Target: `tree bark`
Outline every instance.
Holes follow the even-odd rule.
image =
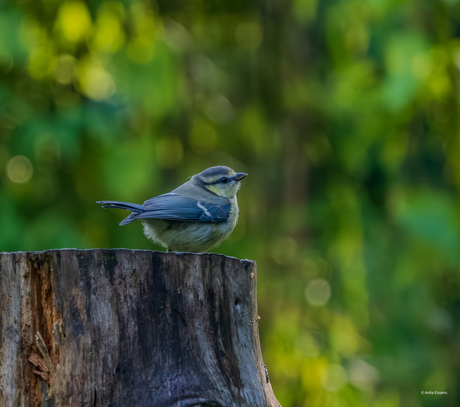
[[[41,252],[1,253],[0,261],[0,407],[60,406],[110,407],[169,407],[204,406],[272,407],[280,406],[274,395],[263,363],[259,341],[256,293],[256,262],[212,254],[172,253],[123,249],[111,250],[82,250],[66,249]]]

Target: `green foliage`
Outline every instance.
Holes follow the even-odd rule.
[[[276,395],[284,407],[381,407],[456,406],[460,404],[459,324],[460,314],[460,219],[458,191],[460,184],[458,102],[460,5],[454,0],[419,1],[355,0],[268,2],[92,1],[35,0],[0,5],[0,249],[4,251],[102,247],[154,248],[136,223],[120,228],[117,224],[127,213],[102,210],[94,201],[107,199],[137,202],[168,191],[208,166],[222,164],[250,174],[239,194],[241,217],[235,232],[217,251],[258,261],[260,329],[264,356]],[[421,395],[421,391],[447,391],[448,395]]]

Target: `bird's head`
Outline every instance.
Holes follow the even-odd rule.
[[[236,195],[237,192],[240,187],[240,181],[249,174],[243,173],[236,173],[231,168],[224,166],[216,166],[207,169],[198,174],[194,175],[192,179],[206,189],[219,196],[227,198],[231,198]]]

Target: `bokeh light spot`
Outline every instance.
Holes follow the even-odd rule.
[[[7,173],[8,177],[12,182],[19,183],[24,183],[28,181],[32,177],[33,171],[33,167],[30,161],[27,157],[19,155],[14,157],[10,159],[7,165]]]
[[[42,79],[51,75],[52,75],[55,69],[56,52],[55,45],[52,41],[46,34],[43,30],[39,37],[39,45],[33,48],[30,53],[28,65],[30,76],[36,79]]]
[[[313,306],[322,306],[326,304],[329,300],[331,295],[331,291],[329,283],[323,279],[315,279],[310,282],[307,287],[305,293],[306,298],[309,304]]]
[[[64,54],[58,57],[56,61],[55,78],[57,82],[64,84],[71,84],[75,72],[76,58],[70,55]]]
[[[72,2],[64,3],[60,6],[57,24],[60,30],[66,39],[72,42],[77,42],[83,39],[84,37],[89,31],[91,29],[92,23],[91,17],[88,9],[85,3],[78,1],[74,1]]]
[[[360,359],[356,359],[351,362],[348,371],[348,375],[350,379],[351,384],[360,389],[366,391],[373,391],[375,383],[379,381],[380,375],[377,369]]]
[[[94,100],[99,101],[108,99],[115,91],[115,85],[113,80],[109,74],[104,70],[98,61],[95,61],[88,59],[83,61],[79,69],[78,76],[79,82],[83,92],[89,97]]]
[[[101,5],[98,10],[98,15],[95,27],[95,31],[91,45],[96,50],[101,50],[107,52],[115,52],[124,44],[125,38],[125,33],[123,32],[122,21],[125,16],[125,12],[123,4],[118,2],[108,2]]]
[[[324,389],[330,392],[337,392],[346,384],[347,380],[347,374],[344,368],[341,365],[333,364],[328,366],[327,371],[323,378],[322,383]]]

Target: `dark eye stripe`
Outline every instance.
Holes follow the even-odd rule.
[[[217,181],[209,182],[204,182],[205,185],[215,185],[220,183],[226,183],[230,182],[235,177],[231,177],[227,176],[229,177],[222,177],[216,180]],[[226,179],[226,181],[224,182],[223,181],[223,179]]]

